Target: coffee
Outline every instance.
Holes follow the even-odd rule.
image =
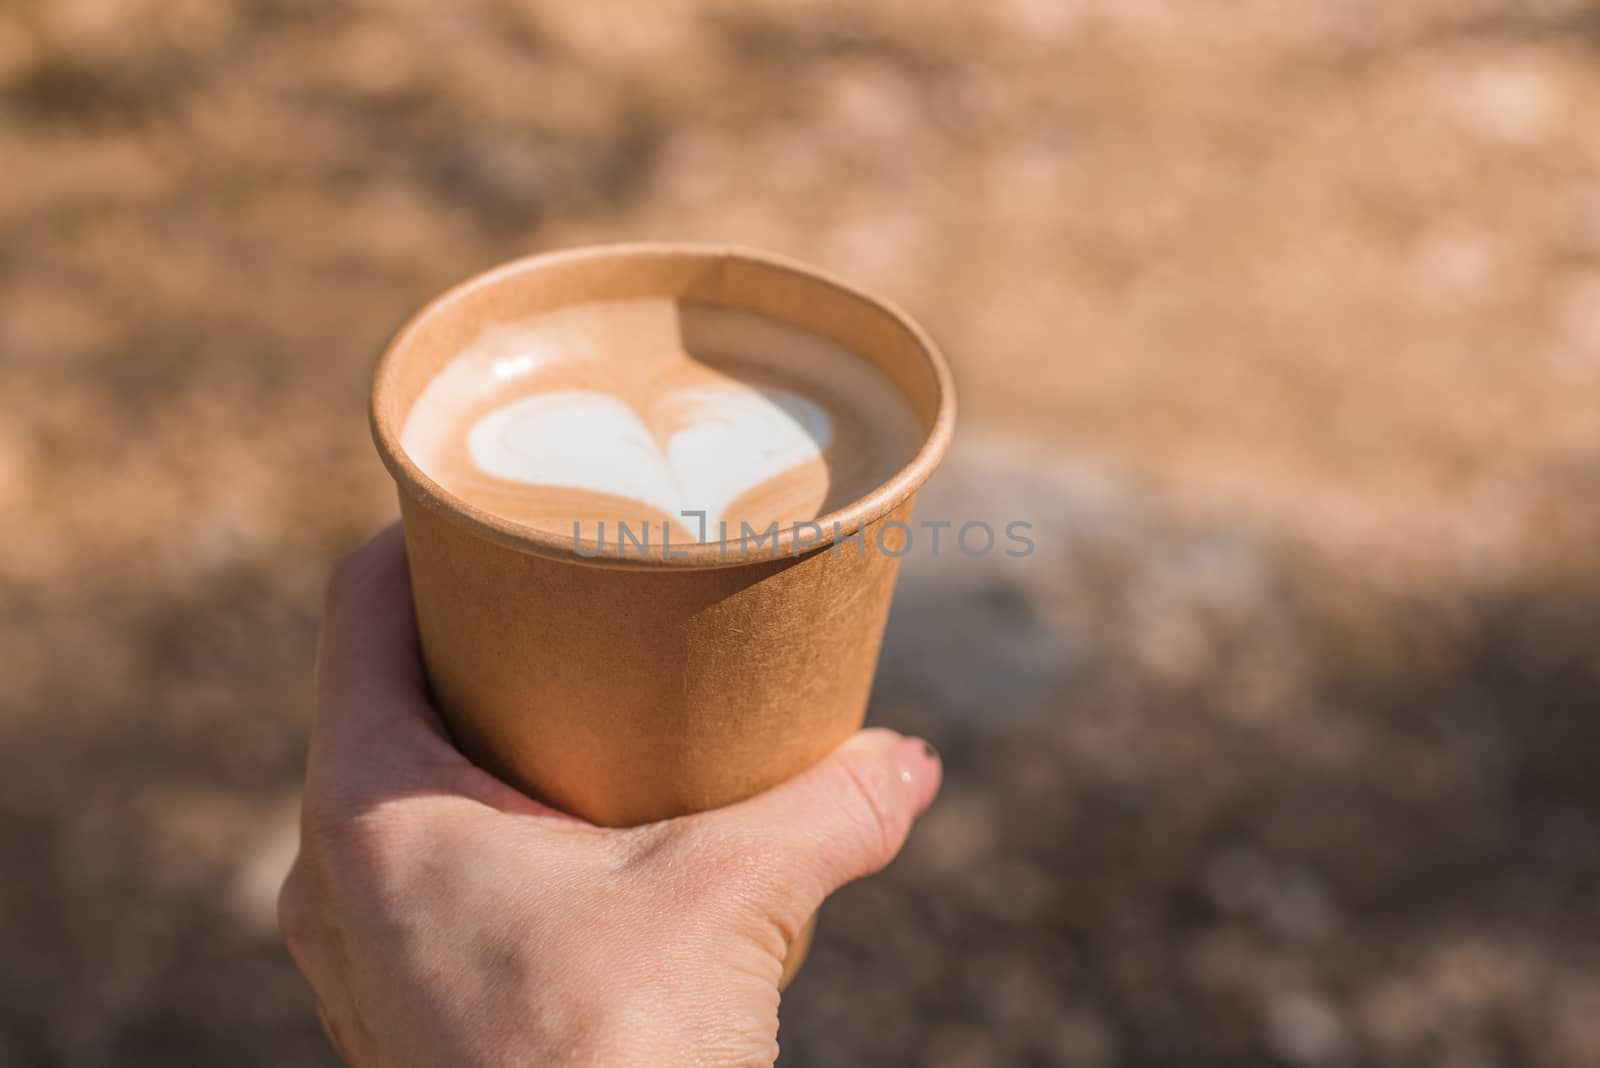
[[[815,519],[843,507],[887,481],[915,456],[927,433],[905,396],[875,365],[826,337],[751,311],[681,300],[655,298],[574,304],[521,321],[489,324],[422,389],[403,427],[402,445],[421,470],[452,494],[505,520],[570,537],[617,541],[617,523],[652,531],[655,545],[666,523],[674,545],[728,536]]]

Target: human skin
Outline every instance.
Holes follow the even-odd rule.
[[[425,690],[402,537],[393,526],[340,564],[329,587],[318,654],[315,713],[304,793],[299,853],[279,897],[279,923],[290,952],[315,993],[324,1028],[344,1060],[361,1068],[384,1066],[771,1065],[777,1058],[779,982],[789,942],[829,893],[888,864],[940,786],[939,759],[927,743],[878,729],[861,732],[813,769],[768,792],[727,808],[636,828],[604,829],[545,807],[475,766],[452,747]]]

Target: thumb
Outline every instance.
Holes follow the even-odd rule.
[[[942,769],[936,751],[928,742],[883,729],[868,729],[856,734],[814,768],[754,798],[702,816],[710,819],[712,834],[745,849],[747,859],[756,857],[785,900],[770,903],[803,919],[840,886],[883,869],[899,852],[915,819],[930,805],[941,783]]]

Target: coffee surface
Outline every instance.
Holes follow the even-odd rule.
[[[756,531],[811,520],[844,506],[889,479],[915,455],[926,435],[903,394],[873,364],[829,339],[748,311],[666,298],[573,305],[518,322],[490,325],[428,383],[409,412],[401,443],[416,465],[446,490],[503,519],[563,535],[616,542],[618,523],[652,530],[652,548],[658,544],[663,522],[672,524],[672,544],[718,540],[720,523],[735,540],[746,523]]]

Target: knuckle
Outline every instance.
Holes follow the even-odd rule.
[[[382,907],[404,898],[421,857],[425,855],[432,824],[422,813],[392,811],[381,805],[355,815],[348,814],[339,804],[317,804],[308,799],[302,815],[302,856],[310,855],[328,899],[327,906],[336,916]]]
[[[863,761],[848,756],[837,762],[833,773],[838,779],[838,794],[846,800],[843,805],[843,819],[846,831],[869,859],[875,869],[887,864],[897,850],[906,830],[904,816],[883,796],[888,792],[880,789],[882,776],[876,769],[865,766]]]
[[[392,818],[379,808],[360,818],[345,820],[321,833],[321,840],[329,872],[347,882],[359,882],[379,887],[392,884],[401,873],[407,859],[413,854],[412,841],[416,833],[406,819]]]
[[[372,773],[366,768],[349,775],[340,775],[340,769],[325,766],[319,761],[315,761],[307,774],[302,793],[302,836],[320,840],[341,836],[349,825],[358,821],[362,813],[373,802],[366,789],[365,778]]]
[[[279,890],[276,905],[276,919],[281,939],[295,957],[300,958],[313,930],[312,905],[305,867],[304,853],[299,853]]]
[[[333,781],[316,767],[308,773],[301,800],[301,825],[302,849],[320,847],[343,836],[347,825],[359,810],[350,797],[348,788]]]

